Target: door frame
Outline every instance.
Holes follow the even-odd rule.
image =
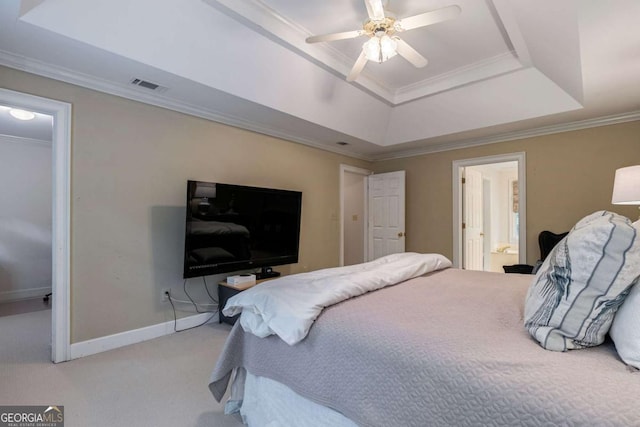
[[[461,268],[462,262],[462,240],[463,234],[461,229],[462,219],[462,196],[461,173],[462,168],[472,166],[515,161],[518,163],[519,215],[519,263],[526,264],[526,162],[526,155],[524,151],[514,153],[458,160],[454,160],[452,164],[453,228],[453,258],[452,262],[454,267]]]
[[[368,260],[368,199],[367,182],[366,177],[374,173],[372,171],[357,167],[344,164],[340,164],[339,183],[339,196],[340,202],[339,207],[340,211],[339,216],[340,237],[339,262],[339,266],[344,266],[344,252],[345,228],[344,207],[345,203],[344,199],[345,195],[344,186],[345,180],[344,176],[346,172],[361,175],[365,178],[364,210],[364,219],[366,227],[364,235],[364,261]]]
[[[70,172],[71,128],[72,106],[68,103],[45,98],[0,88],[0,103],[24,109],[43,113],[53,116],[52,159],[52,337],[51,345],[52,351],[52,361],[56,363],[70,360]]]

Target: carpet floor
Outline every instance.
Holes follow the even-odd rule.
[[[13,315],[43,310],[51,310],[50,301],[43,301],[42,297],[28,299],[1,303],[0,304],[0,317]]]
[[[237,427],[243,425],[237,417],[223,415],[223,405],[215,401],[208,389],[208,379],[230,329],[228,325],[211,323],[198,328],[59,364],[53,364],[50,360],[51,312],[47,310],[8,316],[0,318],[0,405],[64,405],[66,427],[149,426]]]

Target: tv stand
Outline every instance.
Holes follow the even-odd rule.
[[[262,267],[261,271],[255,273],[257,281],[258,280],[259,280],[278,277],[281,275],[280,272],[275,271],[270,267]]]

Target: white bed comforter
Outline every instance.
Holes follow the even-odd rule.
[[[439,254],[399,253],[386,256],[367,263],[350,266],[325,269],[312,272],[287,276],[266,282],[240,293],[229,299],[223,310],[224,316],[232,316],[241,313],[240,322],[243,329],[259,337],[264,337],[275,334],[289,345],[294,345],[306,337],[313,323],[324,308],[353,297],[435,271],[451,267],[451,261]]]

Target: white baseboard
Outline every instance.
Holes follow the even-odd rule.
[[[52,288],[50,287],[43,287],[27,289],[22,290],[6,291],[0,292],[0,302],[5,302],[16,301],[40,297],[44,297],[46,294],[50,293]]]
[[[175,333],[174,328],[174,321],[169,321],[163,323],[111,335],[72,344],[70,347],[70,359],[75,359],[133,344]],[[179,319],[178,318],[176,327],[178,331],[199,325],[211,317],[210,322],[218,322],[218,314],[212,316],[212,313],[202,313],[195,315]]]

